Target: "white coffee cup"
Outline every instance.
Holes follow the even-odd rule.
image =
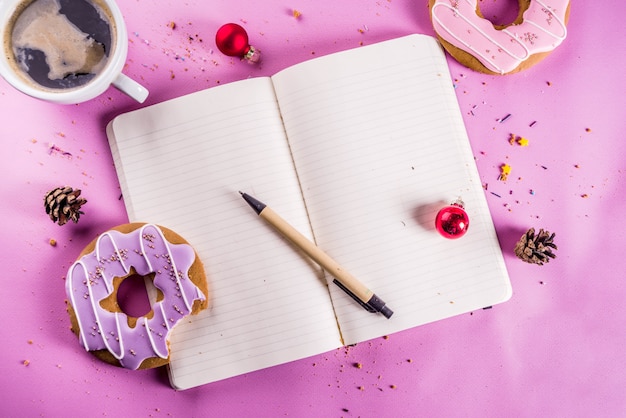
[[[14,53],[11,38],[16,17],[22,13],[26,6],[39,0],[0,0],[0,38],[2,42],[3,52],[0,56],[0,75],[15,88],[30,96],[50,102],[62,104],[74,104],[87,101],[98,96],[104,92],[112,85],[140,103],[144,102],[148,95],[148,90],[121,72],[126,61],[128,49],[128,40],[126,27],[120,10],[114,0],[87,0],[88,3],[96,4],[110,21],[111,47],[103,68],[89,81],[82,85],[69,88],[53,88],[43,87],[29,77],[25,71],[21,70]]]

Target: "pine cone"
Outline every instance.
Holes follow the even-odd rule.
[[[69,220],[71,220],[75,223],[77,223],[81,214],[85,214],[80,210],[81,206],[87,202],[87,200],[83,198],[79,198],[81,191],[80,189],[73,190],[71,187],[66,186],[62,187],[56,188],[47,193],[44,199],[46,212],[54,223],[55,222],[62,226]]]
[[[517,243],[515,247],[515,253],[517,257],[526,262],[541,265],[550,261],[551,259],[556,257],[552,249],[556,250],[557,248],[553,241],[556,233],[551,234],[547,231],[540,229],[539,233],[535,235],[535,228],[530,228],[521,238]]]

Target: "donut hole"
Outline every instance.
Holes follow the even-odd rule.
[[[158,301],[163,300],[163,294],[153,283],[155,273],[151,273],[147,275],[139,275],[132,267],[130,273],[123,277],[114,277],[113,282],[114,290],[111,295],[104,299],[100,303],[101,307],[111,312],[123,312],[127,317],[129,326],[134,327],[138,318],[145,317],[151,318],[153,314],[152,309],[152,305]]]
[[[155,294],[156,289],[152,283],[153,277],[147,277],[137,274],[132,274],[122,280],[119,286],[117,294],[117,302],[122,312],[129,316],[138,318],[147,315],[151,310],[151,304],[150,293]]]
[[[525,10],[520,10],[520,0],[480,0],[477,7],[480,15],[491,22],[496,28],[502,28],[515,23],[519,23],[518,19],[520,18],[524,11]]]

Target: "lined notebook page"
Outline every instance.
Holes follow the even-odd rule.
[[[276,234],[241,198],[238,189],[260,197],[280,209],[281,215],[306,235],[310,236],[310,228],[270,80],[266,78],[248,80],[211,89],[119,116],[107,127],[111,147],[130,221],[157,223],[169,227],[183,236],[194,246],[204,264],[209,283],[210,308],[175,328],[171,340],[170,378],[174,387],[183,389],[320,353],[341,346],[341,341],[328,292],[321,271]]]
[[[505,301],[511,294],[510,284],[461,116],[443,52],[432,37],[414,35],[320,58],[280,72],[273,79],[317,244],[383,299],[395,312],[391,320],[367,313],[336,286],[330,286],[338,320],[346,345]],[[439,208],[461,196],[471,221],[468,233],[459,240],[447,240],[434,231],[434,219]]]

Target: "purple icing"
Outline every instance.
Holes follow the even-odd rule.
[[[106,349],[112,353],[125,368],[137,369],[144,360],[151,357],[167,358],[169,354],[167,343],[171,329],[184,317],[191,313],[194,300],[205,300],[206,296],[188,277],[189,270],[195,259],[195,254],[191,246],[184,244],[170,244],[157,226],[148,224],[126,235],[117,231],[110,231],[98,237],[95,250],[74,263],[69,270],[66,283],[66,292],[75,313],[80,329],[80,343],[88,351]],[[113,278],[127,276],[132,266],[142,276],[155,273],[154,286],[163,292],[163,299],[152,304],[153,317],[149,319],[145,316],[139,318],[134,329],[128,325],[126,314],[108,312],[99,303],[113,293]]]

